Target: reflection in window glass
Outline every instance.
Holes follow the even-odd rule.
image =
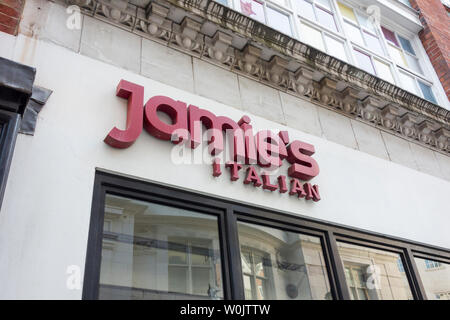
[[[317,3],[328,9],[331,9],[331,5],[329,0],[316,0],[316,4]]]
[[[431,102],[436,104],[437,103],[434,95],[432,91],[431,87],[420,81],[418,81],[419,85],[420,88],[425,99],[429,100]]]
[[[316,10],[317,15],[317,19],[320,24],[329,29],[335,31],[337,31],[337,28],[335,23],[334,18],[332,14],[322,9],[318,8]]]
[[[398,265],[400,256],[396,253],[340,242],[338,242],[338,251],[344,266],[347,285],[349,289],[352,300],[412,300],[413,298],[406,275],[399,270]]]
[[[418,73],[422,73],[422,69],[421,69],[417,58],[414,57],[409,55],[410,54],[404,54],[404,55],[406,58],[407,63],[408,67],[409,67],[414,71]]]
[[[415,55],[415,53],[409,40],[406,39],[400,36],[398,36],[399,40],[400,40],[401,46],[404,50],[413,55]]]
[[[394,61],[397,64],[403,66],[407,66],[407,65],[403,52],[399,49],[389,44],[388,47],[389,52],[391,57]]]
[[[263,23],[265,23],[264,12],[263,4],[257,1],[251,0],[240,0],[240,2],[241,12],[246,15]]]
[[[325,51],[324,44],[323,45],[322,35],[320,31],[307,25],[302,23],[302,33],[301,35],[303,40],[307,43],[320,50]]]
[[[286,6],[286,4],[285,0],[271,0],[271,2],[276,3],[282,6]]]
[[[251,300],[275,299],[280,300],[315,300],[332,299],[329,282],[321,245],[319,238],[252,224],[238,222],[239,245],[240,245],[245,298]]]
[[[359,28],[354,26],[351,24],[347,22],[344,22],[344,26],[346,30],[347,35],[349,36],[350,40],[358,44],[363,45],[364,45],[364,42]]]
[[[344,17],[356,23],[357,22],[356,17],[353,10],[349,7],[339,2],[338,1],[338,6],[341,13]]]
[[[450,300],[450,264],[437,262],[437,261],[423,259],[419,258],[415,258],[416,265],[428,299],[433,300]]]
[[[228,1],[226,0],[213,0],[215,1],[226,6],[228,6]]]
[[[395,83],[389,64],[383,62],[377,59],[374,59],[375,69],[376,67],[377,76],[384,80],[385,80],[394,84],[396,84]]]
[[[277,10],[268,7],[266,8],[267,14],[268,24],[275,29],[276,29],[285,34],[290,36],[292,34],[290,24],[289,17],[286,15],[282,13]]]
[[[362,27],[363,27],[375,33],[375,29],[373,25],[370,21],[367,16],[364,16],[358,13],[357,15],[358,21]]]
[[[347,58],[345,48],[343,42],[337,40],[327,35],[325,35],[325,40],[327,48],[327,52],[337,58],[343,61],[347,61]]]
[[[185,299],[192,297],[199,299],[216,299],[223,298],[218,222],[216,217],[176,208],[107,194],[105,204],[105,218],[109,223],[109,230],[103,230],[102,250],[99,295],[99,299]]]
[[[420,96],[420,95],[417,89],[416,82],[414,78],[402,72],[399,72],[399,76],[402,88],[416,95]]]
[[[399,44],[395,36],[394,32],[390,31],[391,30],[384,28],[386,27],[381,26],[382,31],[386,40],[387,40],[394,44],[398,47],[399,47]]]
[[[307,18],[313,21],[315,21],[315,16],[313,8],[313,5],[309,2],[305,0],[299,0],[300,10],[299,14],[302,16]]]
[[[378,37],[375,36],[364,31],[363,32],[363,33],[367,48],[368,48],[376,53],[383,55],[383,51],[379,40]]]
[[[357,65],[362,69],[372,74],[375,74],[374,68],[371,60],[370,56],[369,56],[358,50],[354,49],[354,53],[357,61]]]

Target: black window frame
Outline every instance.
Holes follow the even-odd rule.
[[[18,114],[6,111],[0,110],[0,208],[1,208],[8,178],[10,168],[15,147],[16,139],[20,128],[21,116]]]
[[[95,174],[89,231],[86,256],[82,298],[86,300],[98,299],[102,245],[105,198],[107,193],[195,211],[216,216],[218,222],[221,257],[224,300],[244,300],[244,293],[237,225],[237,221],[247,222],[318,237],[321,243],[332,297],[338,300],[350,300],[350,295],[346,282],[344,268],[338,250],[337,242],[340,241],[357,245],[394,252],[400,255],[411,290],[414,299],[427,299],[415,262],[414,257],[426,258],[445,263],[450,263],[450,250],[443,248],[361,229],[354,228],[304,216],[223,199],[133,177],[102,169],[96,169]]]

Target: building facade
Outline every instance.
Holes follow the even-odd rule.
[[[0,299],[281,299],[285,300],[330,299],[450,299],[450,184],[449,19],[446,5],[439,1],[353,0],[64,0],[0,1],[0,204]]]

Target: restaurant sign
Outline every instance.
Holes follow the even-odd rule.
[[[114,148],[127,148],[137,140],[144,127],[149,134],[159,139],[170,141],[174,144],[183,144],[193,149],[202,144],[204,134],[206,135],[208,152],[213,157],[212,164],[212,176],[219,177],[222,173],[222,166],[229,169],[231,181],[239,180],[239,171],[246,166],[244,183],[267,190],[280,192],[308,200],[320,201],[319,186],[306,182],[319,175],[319,166],[312,156],[315,152],[314,146],[298,140],[290,141],[288,131],[280,131],[276,134],[270,130],[262,130],[254,133],[249,116],[244,116],[236,122],[226,116],[217,116],[210,112],[193,105],[188,106],[185,102],[177,101],[165,96],[155,96],[151,98],[144,104],[144,87],[121,79],[117,87],[116,95],[128,100],[127,111],[126,130],[120,130],[115,126],[105,138],[104,142]],[[274,172],[282,166],[284,159],[290,164],[287,174],[289,181],[286,175],[279,175],[271,181]],[[222,164],[219,156],[227,147],[228,151],[227,155],[230,160]],[[171,120],[166,121],[160,117],[161,113],[165,113]],[[208,130],[204,133],[203,126]]]

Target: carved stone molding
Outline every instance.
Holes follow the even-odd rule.
[[[224,6],[213,1],[199,0],[186,1],[170,0],[151,2],[147,8],[139,8],[124,0],[65,0],[67,4],[75,4],[80,6],[84,13],[103,19],[120,27],[217,65],[299,97],[315,102],[373,126],[381,128],[428,147],[446,153],[450,153],[450,111],[409,93],[398,87],[276,31]],[[232,46],[235,34],[246,37],[247,44],[241,50]],[[203,34],[202,29],[205,22],[217,24],[217,29],[212,36]],[[174,21],[172,11],[176,9],[179,14],[180,7],[186,10],[184,18],[178,23]],[[268,60],[264,60],[262,47],[280,54],[272,54]],[[291,59],[299,66],[295,71],[288,69]]]

